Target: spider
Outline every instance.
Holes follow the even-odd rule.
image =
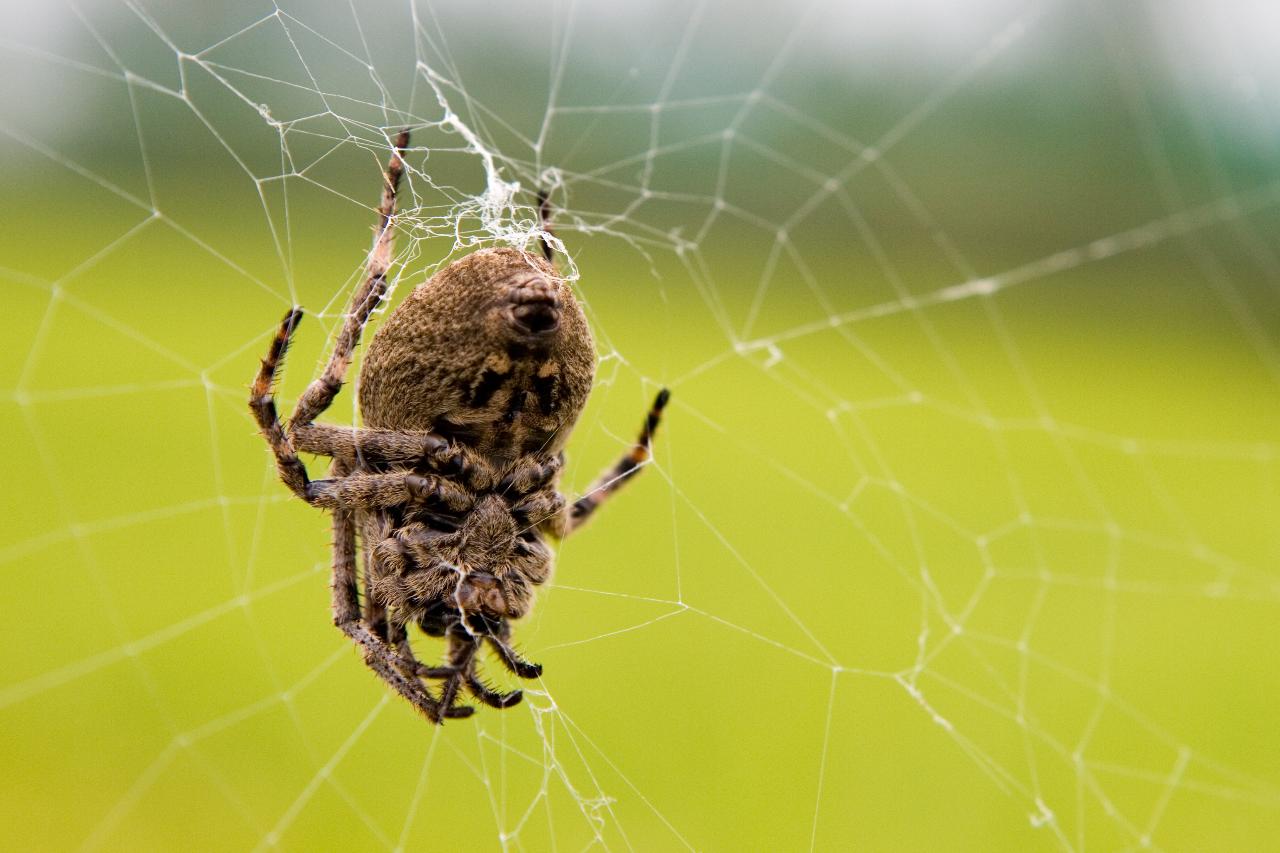
[[[548,581],[554,556],[543,537],[562,538],[575,531],[649,459],[651,441],[669,394],[661,390],[633,447],[581,497],[569,504],[557,489],[567,438],[591,391],[595,365],[594,340],[571,288],[556,272],[551,244],[543,237],[541,256],[510,248],[480,249],[444,267],[413,291],[378,329],[360,371],[358,400],[364,428],[315,423],[340,390],[367,320],[386,294],[393,247],[395,213],[409,131],[399,132],[385,173],[372,252],[324,371],[304,390],[286,426],[277,415],[273,386],[303,312],[297,307],[286,314],[252,387],[249,404],[283,481],[300,499],[333,513],[332,613],[335,624],[361,649],[367,666],[433,723],[470,716],[475,708],[458,702],[462,691],[497,709],[519,703],[522,691],[499,692],[477,675],[477,655],[487,644],[505,667],[522,679],[538,678],[543,670],[512,648],[510,621],[530,612],[535,587]],[[413,655],[408,637],[411,624],[448,644],[445,664],[427,667]],[[298,452],[332,457],[330,479],[311,480]],[[547,196],[538,194],[544,233],[550,233]],[[362,554],[363,584],[357,579],[356,550]]]

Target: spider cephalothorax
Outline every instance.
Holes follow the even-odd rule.
[[[396,201],[408,131],[398,135],[384,183],[377,236],[364,284],[357,292],[324,372],[307,387],[286,427],[278,418],[271,388],[302,313],[298,308],[287,313],[252,388],[250,405],[287,486],[312,505],[334,511],[333,617],[336,624],[363,649],[367,665],[432,721],[471,715],[473,707],[455,704],[461,690],[496,708],[518,703],[521,691],[502,693],[486,685],[476,673],[476,655],[487,644],[506,667],[521,678],[539,677],[542,668],[521,658],[510,646],[510,620],[528,613],[535,588],[549,578],[554,556],[542,537],[569,535],[644,464],[667,394],[661,391],[634,447],[582,497],[570,504],[557,491],[564,445],[590,391],[595,363],[594,346],[585,318],[570,288],[547,258],[508,248],[477,251],[447,266],[413,291],[379,329],[362,368],[359,398],[365,428],[340,427],[314,423],[339,392],[365,323],[386,292]],[[432,668],[417,661],[410,648],[408,628],[415,625],[428,635],[448,638],[447,663]],[[297,451],[333,457],[332,479],[311,481]],[[364,555],[363,600],[356,565],[357,549]],[[438,697],[423,681],[441,680]]]

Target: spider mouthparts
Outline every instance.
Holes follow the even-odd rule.
[[[493,575],[483,572],[474,572],[462,579],[457,592],[457,603],[462,611],[476,611],[485,610],[500,614],[506,611],[506,602],[498,582]]]

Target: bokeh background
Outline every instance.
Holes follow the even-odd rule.
[[[0,22],[0,290],[5,318],[0,369],[0,425],[6,450],[0,545],[6,630],[0,684],[0,844],[13,849],[898,850],[1267,849],[1280,837],[1280,393],[1280,16],[1268,2],[650,3],[64,3],[9,3]],[[516,635],[547,673],[518,708],[432,729],[382,687],[329,622],[327,519],[287,495],[247,414],[247,386],[285,308],[309,310],[280,390],[286,406],[317,370],[365,259],[389,129],[416,128],[398,250],[396,300],[443,262],[477,247],[528,241],[536,187],[551,187],[564,249],[599,342],[599,385],[572,441],[564,488],[576,495],[625,447],[658,386],[675,391],[654,463],[589,529],[561,548],[556,578]],[[349,390],[325,419],[359,423]]]

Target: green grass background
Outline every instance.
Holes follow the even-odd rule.
[[[912,309],[903,301],[967,280],[876,167],[846,184],[876,243],[868,242],[847,210],[828,201],[788,237],[807,269],[784,262],[757,296],[773,233],[727,218],[708,232],[692,274],[666,244],[645,255],[615,237],[583,234],[572,218],[612,209],[607,195],[582,185],[560,216],[601,352],[598,387],[571,443],[565,489],[579,492],[625,447],[660,384],[675,391],[653,466],[559,555],[556,577],[516,636],[547,673],[519,708],[433,729],[390,696],[329,623],[327,519],[288,497],[246,412],[247,386],[282,311],[296,300],[309,310],[279,393],[287,406],[316,371],[363,257],[377,172],[374,155],[348,143],[289,186],[287,221],[278,183],[254,184],[221,143],[266,175],[280,148],[252,113],[208,108],[216,133],[185,102],[49,63],[52,108],[6,102],[0,267],[7,327],[0,356],[0,423],[7,449],[0,543],[7,631],[3,650],[0,838],[13,849],[383,849],[957,849],[1266,849],[1280,833],[1280,738],[1270,720],[1280,691],[1276,662],[1280,492],[1276,336],[1274,147],[1224,120],[1187,81],[1162,79],[1135,31],[1120,29],[1152,107],[1161,154],[1154,158],[1102,55],[1100,35],[1061,9],[1038,21],[1037,38],[977,77],[885,156],[978,276],[992,275],[1155,221],[1152,245],[1033,277],[999,293]],[[832,176],[854,155],[765,108],[742,131],[794,160],[790,166],[735,147],[725,196],[774,225],[815,189],[798,165]],[[875,140],[947,80],[948,69],[926,67],[913,77],[781,74],[769,92],[861,140]],[[648,149],[629,118],[600,113],[590,127],[562,118],[546,159],[577,173]],[[465,78],[473,94],[515,122],[543,114],[514,80],[501,57]],[[654,182],[705,196],[719,145],[660,160]],[[168,79],[170,53],[113,11],[115,45],[152,80]],[[1226,196],[1257,202],[1177,237],[1167,216]],[[620,228],[660,223],[691,237],[706,209],[644,207]],[[588,103],[630,103],[625,96],[570,62],[566,87]],[[663,124],[674,140],[726,125],[725,114],[711,107]],[[400,284],[401,297],[451,245],[425,239]],[[692,60],[681,86],[719,92],[714,53]],[[461,68],[482,36],[451,18],[441,24]],[[415,164],[469,186],[474,157]],[[236,27],[172,14],[164,25],[226,35]],[[656,40],[641,83],[661,80],[667,41]],[[773,55],[767,45],[722,73],[755,72]],[[890,311],[825,328],[828,318],[887,303]],[[133,206],[70,162],[155,205]],[[1162,157],[1172,172],[1176,205],[1152,172]],[[489,139],[509,157],[525,156],[495,125]],[[356,422],[350,392],[325,419]],[[112,68],[86,41],[71,55]],[[528,184],[529,165],[505,164]]]

